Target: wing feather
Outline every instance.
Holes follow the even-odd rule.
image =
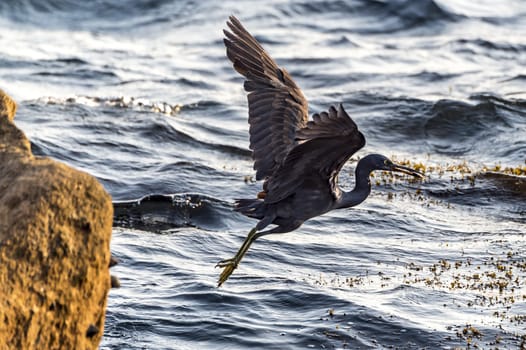
[[[244,89],[248,92],[250,146],[253,151],[254,167],[258,180],[270,177],[284,160],[296,143],[296,132],[307,125],[308,113],[308,103],[304,96],[287,71],[279,67],[258,42],[242,25],[236,17],[230,16],[227,24],[230,30],[224,30],[225,36],[224,42],[227,52],[227,56],[232,62],[235,70],[245,77]]]
[[[268,179],[265,185],[267,193],[265,199],[265,203],[276,203],[291,195],[301,186],[304,179],[315,177],[321,178],[334,193],[336,189],[338,174],[345,163],[353,154],[365,145],[365,139],[363,135],[358,129],[355,123],[340,105],[338,109],[331,106],[328,112],[313,115],[313,120],[308,122],[306,126],[296,133],[297,144],[288,154],[285,160],[272,177]]]

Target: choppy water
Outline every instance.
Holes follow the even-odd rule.
[[[115,199],[116,213],[111,252],[121,261],[112,270],[123,286],[110,292],[102,349],[187,349],[454,348],[477,344],[481,347],[518,348],[526,343],[526,181],[520,173],[526,162],[526,5],[523,0],[452,0],[250,1],[100,0],[89,2],[66,0],[3,0],[0,5],[0,86],[20,102],[17,123],[30,136],[34,153],[58,159],[96,176]],[[246,102],[241,78],[234,72],[225,56],[221,33],[229,14],[236,14],[304,90],[313,113],[331,105],[342,101],[367,138],[367,145],[357,156],[378,152],[425,166],[430,179],[421,184],[377,175],[371,197],[357,208],[334,212],[308,222],[295,232],[259,240],[224,287],[215,288],[219,270],[213,268],[218,260],[232,256],[254,222],[231,211],[233,198],[254,196],[260,185],[249,180],[253,173],[248,143]],[[351,188],[353,161],[345,167],[340,180],[345,188]],[[518,175],[502,172],[512,166]]]

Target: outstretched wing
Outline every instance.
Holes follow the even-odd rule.
[[[365,145],[365,139],[362,133],[358,130],[357,126],[340,104],[338,110],[332,105],[328,112],[313,115],[313,121],[309,121],[305,128],[298,131],[296,135],[297,144],[288,154],[285,160],[272,177],[267,180],[266,187],[267,193],[265,199],[265,203],[275,203],[280,201],[292,194],[301,186],[305,180],[314,177],[327,181],[327,187],[334,192],[336,188],[336,183],[338,174],[345,162],[357,151]]]
[[[230,16],[227,24],[231,31],[224,30],[225,37],[224,41],[227,51],[227,56],[231,60],[236,71],[246,77],[244,88],[248,92],[250,147],[253,151],[254,167],[258,180],[271,176],[295,143],[296,132],[306,125],[308,117],[308,104],[303,94],[286,70],[278,67],[274,60],[269,56],[258,42],[242,25],[236,17]]]

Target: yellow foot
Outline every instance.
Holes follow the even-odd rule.
[[[218,282],[218,287],[220,287],[230,276],[237,267],[238,263],[237,262],[234,258],[230,259],[223,260],[217,263],[216,267],[220,267],[224,269],[220,275]]]
[[[218,287],[220,287],[229,277],[237,267],[239,263],[244,256],[254,239],[256,239],[257,234],[256,228],[253,228],[249,233],[236,255],[232,258],[223,260],[217,263],[216,267],[220,267],[224,269],[220,275],[218,282]]]
[[[239,249],[236,255],[232,259],[228,259],[222,260],[217,263],[216,267],[220,267],[224,268],[224,269],[220,276],[216,286],[220,287],[228,278],[234,271],[241,260],[245,255],[245,254],[252,243],[257,237],[256,229],[255,227],[249,232],[247,237]]]

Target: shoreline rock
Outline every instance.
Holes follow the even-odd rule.
[[[107,298],[110,287],[110,246],[113,212],[111,198],[94,177],[48,158],[32,156],[29,140],[13,123],[17,105],[0,89],[0,344],[10,349],[97,349],[103,333]]]

